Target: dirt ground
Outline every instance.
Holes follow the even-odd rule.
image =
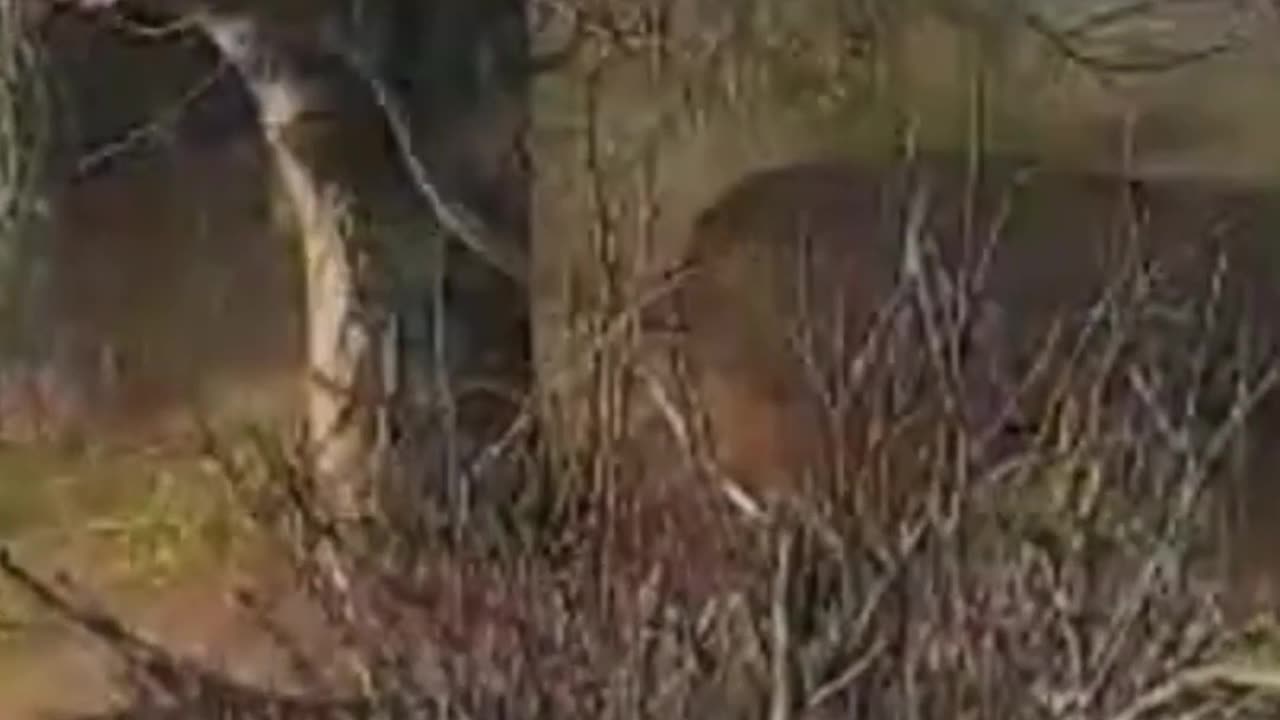
[[[28,449],[0,448],[0,546],[10,550],[18,561],[49,579],[63,574],[95,601],[121,616],[145,637],[213,668],[224,669],[235,679],[289,690],[288,660],[253,614],[238,606],[234,591],[247,588],[288,628],[308,642],[325,637],[323,617],[296,591],[289,591],[287,570],[246,537],[228,541],[235,529],[222,526],[229,512],[208,469],[191,457],[133,455],[129,457],[82,456],[76,460]],[[21,590],[0,578],[0,719],[21,720],[106,709],[121,701],[112,677],[116,666],[102,643],[34,608]]]
[[[253,616],[237,605],[233,592],[251,580],[259,595],[278,608],[273,615],[309,642],[324,637],[324,620],[317,609],[296,593],[279,593],[282,571],[260,562],[257,568],[221,571],[202,568],[155,590],[133,589],[108,594],[110,607],[117,610],[144,636],[210,668],[223,670],[236,680],[286,691],[296,687],[288,669],[288,658]],[[98,711],[117,706],[123,699],[112,675],[115,665],[107,649],[84,633],[44,621],[0,641],[0,718],[22,720]]]

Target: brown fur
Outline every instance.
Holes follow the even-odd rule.
[[[871,325],[872,311],[889,298],[900,270],[907,174],[903,170],[842,163],[806,163],[757,172],[734,184],[697,219],[687,247],[692,273],[673,298],[685,332],[682,346],[711,428],[721,466],[749,488],[766,492],[791,483],[818,460],[822,410],[805,378],[806,366],[786,339],[802,316],[817,329],[821,347],[831,348],[838,328],[856,345]],[[1230,262],[1223,305],[1224,326],[1246,319],[1263,347],[1273,348],[1280,331],[1280,246],[1271,244],[1280,225],[1280,199],[1270,192],[1193,180],[1137,180],[1109,174],[1030,169],[1013,160],[988,161],[979,183],[971,185],[963,157],[926,156],[915,169],[931,197],[928,230],[950,267],[969,266],[986,237],[1001,235],[983,298],[999,319],[999,343],[977,348],[980,358],[1011,350],[1001,365],[1013,377],[1031,362],[1029,351],[1063,312],[1081,311],[1100,293],[1118,259],[1139,240],[1159,259],[1178,289],[1204,288],[1219,248]],[[1280,497],[1268,472],[1276,452],[1264,434],[1280,422],[1280,403],[1273,392],[1258,408],[1249,429],[1252,441],[1240,524],[1250,546],[1259,546],[1269,514],[1280,507]],[[855,416],[847,438],[864,432]],[[839,304],[846,309],[839,321],[831,312]]]
[[[271,216],[265,159],[250,136],[208,147],[176,146],[169,151],[131,155],[96,173],[67,183],[54,195],[48,283],[43,290],[44,361],[56,375],[59,392],[77,397],[59,421],[81,426],[96,435],[135,436],[175,411],[192,412],[198,403],[214,410],[227,410],[231,395],[251,387],[247,395],[270,396],[258,410],[280,411],[274,392],[299,365],[302,328],[297,310],[300,293],[293,241]]]

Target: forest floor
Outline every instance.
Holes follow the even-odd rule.
[[[224,668],[235,678],[287,687],[286,660],[257,622],[234,601],[234,590],[249,585],[270,602],[289,602],[287,616],[312,625],[323,621],[297,594],[283,591],[286,573],[236,525],[237,514],[227,488],[210,462],[190,450],[69,452],[53,448],[8,446],[0,449],[0,542],[18,561],[49,578],[64,577],[153,640],[213,667]],[[34,606],[20,589],[0,579],[0,719],[21,720],[105,710],[124,700],[114,682],[112,657],[101,643]]]

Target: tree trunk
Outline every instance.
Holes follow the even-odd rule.
[[[522,285],[479,263],[474,256],[442,251],[440,205],[423,186],[441,180],[444,188],[461,187],[464,201],[484,197],[484,193],[466,192],[469,180],[490,191],[511,180],[509,171],[473,177],[423,177],[416,172],[397,124],[389,123],[387,88],[409,99],[404,78],[383,88],[378,74],[413,61],[410,53],[431,39],[409,32],[398,45],[385,35],[377,40],[372,65],[357,59],[360,48],[331,36],[338,18],[332,3],[312,2],[290,13],[283,4],[253,4],[234,10],[207,10],[196,15],[204,32],[238,70],[252,96],[287,199],[295,211],[305,265],[308,380],[307,420],[312,470],[334,512],[345,517],[370,512],[371,483],[396,460],[396,444],[421,444],[423,437],[404,437],[405,378],[438,374],[416,372],[427,365],[450,376],[462,368],[494,368],[519,385],[528,379],[528,334]],[[425,124],[412,117],[414,102],[404,103],[420,135],[471,125],[463,116],[483,114],[503,105],[457,96]],[[462,60],[493,52],[487,24],[450,27]],[[520,17],[520,2],[478,3],[474,0],[433,3],[404,2],[386,25],[403,31],[406,18],[426,18],[412,6],[489,5]],[[506,237],[525,244],[526,219],[504,217],[499,204],[483,209]],[[458,257],[440,288],[444,313],[432,313],[430,280],[445,258]],[[440,137],[431,145],[465,149],[447,160],[455,167],[468,167],[476,158],[458,138]],[[514,185],[495,194],[519,198],[526,178],[518,176]],[[421,346],[429,338],[454,340],[446,353],[438,342],[428,349]],[[420,76],[414,67],[407,77],[431,84],[440,76]],[[431,85],[431,96],[447,97],[448,86]],[[432,406],[453,405],[436,394]],[[481,316],[501,311],[506,322]],[[488,427],[475,429],[481,437],[492,433]],[[484,89],[468,85],[466,93]]]

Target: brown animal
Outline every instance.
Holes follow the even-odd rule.
[[[1262,351],[1280,339],[1280,247],[1273,238],[1280,227],[1280,196],[1255,189],[1191,180],[1137,180],[1104,173],[1036,169],[1015,160],[989,159],[975,181],[962,157],[927,156],[908,171],[848,163],[806,163],[762,171],[738,181],[697,218],[688,245],[689,274],[672,299],[684,333],[681,343],[721,468],[747,488],[761,493],[789,486],[808,470],[820,469],[823,438],[832,438],[830,405],[823,404],[822,355],[854,355],[902,279],[904,238],[914,233],[953,271],[979,266],[989,238],[999,237],[977,296],[965,386],[982,394],[1002,392],[1000,381],[1021,377],[1055,320],[1076,318],[1080,327],[1128,251],[1140,247],[1159,261],[1164,286],[1190,297],[1206,291],[1220,249],[1229,263],[1219,307],[1221,329],[1246,319]],[[1272,468],[1276,442],[1252,442],[1243,527],[1261,529],[1280,504]],[[1249,428],[1252,438],[1280,426],[1280,402],[1271,393],[1255,408]],[[867,405],[855,403],[835,436],[850,448],[866,437]],[[1217,338],[1199,337],[1191,330],[1175,342],[1229,341],[1230,331]],[[1232,400],[1220,394],[1203,402],[1220,412]],[[919,362],[927,353],[921,350],[895,362]],[[1210,354],[1223,360],[1224,344]]]
[[[247,399],[253,412],[282,410],[278,390],[287,387],[300,359],[301,325],[297,310],[300,293],[294,244],[272,218],[262,155],[250,135],[206,146],[190,144],[131,153],[90,174],[67,182],[53,196],[46,279],[39,311],[43,362],[78,402],[58,420],[92,434],[125,439],[147,437],[173,417],[200,409],[221,412]]]

